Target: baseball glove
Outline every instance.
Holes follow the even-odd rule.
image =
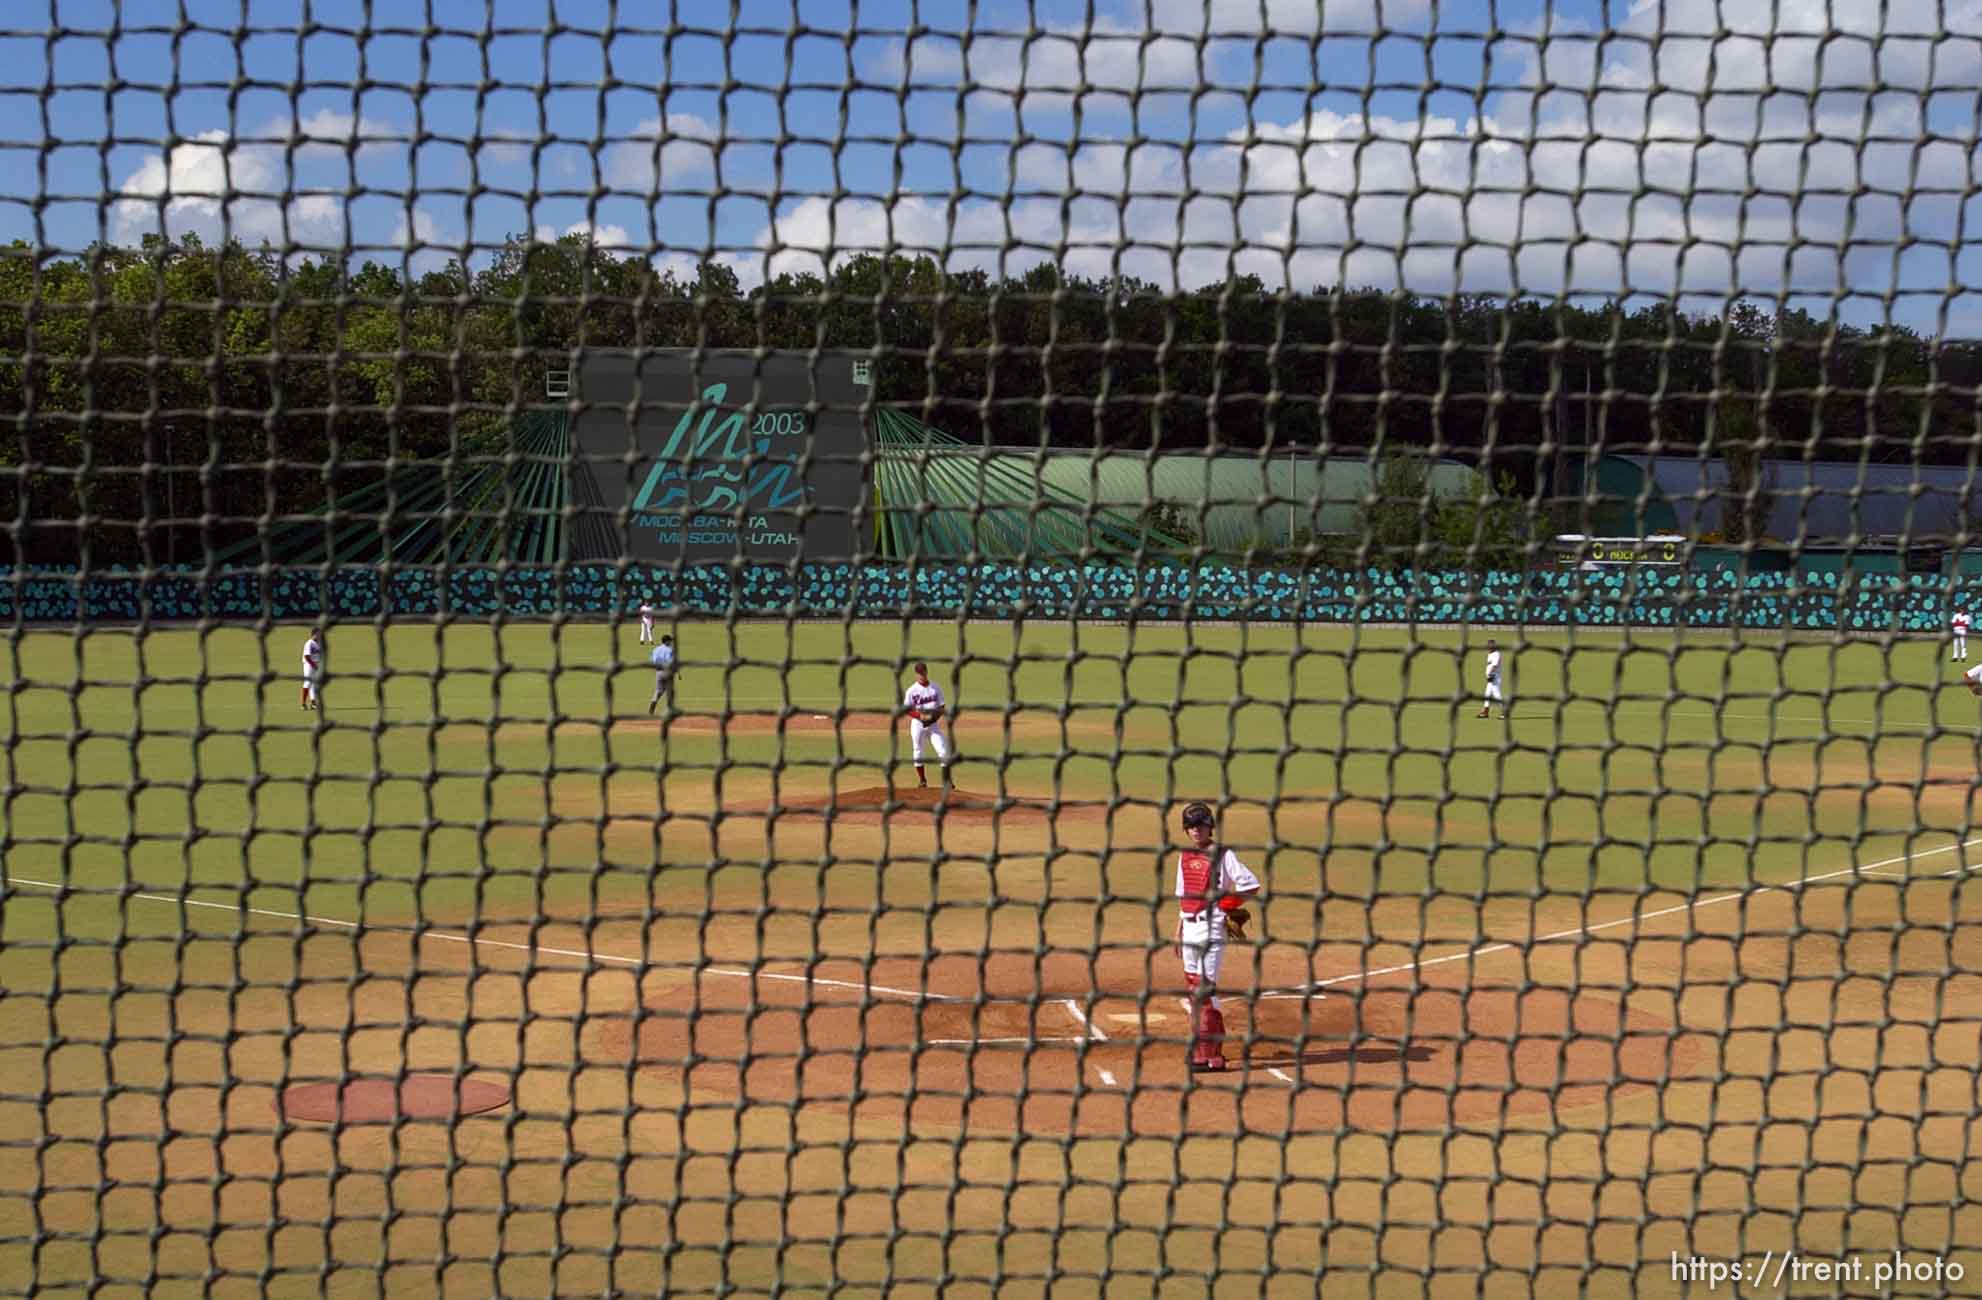
[[[1251,916],[1249,910],[1243,907],[1232,910],[1226,914],[1227,931],[1231,937],[1242,940],[1248,938],[1247,932],[1251,922]]]

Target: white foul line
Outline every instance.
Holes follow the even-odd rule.
[[[1062,1004],[1087,1031],[1093,1039],[1105,1041],[1107,1037],[1080,1008],[1076,1001],[1072,999],[1065,999]]]
[[[1270,1067],[1268,1073],[1274,1077],[1290,1084],[1295,1082],[1294,1078],[1281,1069],[1276,1067]]]
[[[136,892],[120,896],[172,905],[257,915],[351,930],[410,934],[417,938],[540,954],[571,957],[596,963],[641,967],[652,964],[642,959],[601,952],[498,940],[472,935],[362,923],[307,914],[149,893]],[[724,977],[753,978],[848,989],[917,1001],[955,1002],[969,999],[814,976],[706,967],[700,973]],[[88,894],[105,892],[9,875],[0,884]]]
[[[1063,1004],[1067,1010],[1087,1031],[1093,1040],[1107,1041],[1107,1036],[1082,1010],[1075,999],[1064,999]],[[1097,1072],[1104,1085],[1111,1087],[1119,1086],[1111,1071],[1096,1065]]]
[[[1804,877],[1786,884],[1757,886],[1708,899],[1632,915],[1611,921],[1540,935],[1524,943],[1502,942],[1447,955],[1328,978],[1309,985],[1258,995],[1263,998],[1296,998],[1306,996],[1310,990],[1424,968],[1565,939],[1569,939],[1770,892],[1787,892],[1827,880],[1875,871],[1885,867],[1981,845],[1982,837],[1915,854],[1907,853],[1874,863]]]

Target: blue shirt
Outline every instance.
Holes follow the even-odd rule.
[[[669,645],[660,645],[652,652],[651,661],[656,668],[663,669],[672,669],[675,657],[674,648]]]

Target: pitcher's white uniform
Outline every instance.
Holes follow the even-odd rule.
[[[1217,904],[1222,896],[1260,890],[1261,882],[1231,849],[1224,850],[1216,874],[1209,854],[1193,848],[1181,851],[1174,885],[1180,908],[1179,947],[1186,977],[1194,988],[1200,983],[1215,988],[1226,944],[1226,914]]]
[[[651,603],[643,603],[639,608],[641,624],[640,644],[646,644],[654,642],[654,626],[655,610]]]
[[[903,708],[911,711],[910,731],[913,760],[918,767],[922,766],[925,741],[933,748],[939,763],[948,764],[948,748],[939,715],[934,721],[925,721],[925,710],[946,709],[946,702],[941,688],[932,682],[926,685],[916,682],[910,684],[903,697]]]
[[[1505,702],[1502,686],[1502,654],[1497,648],[1489,652],[1486,658],[1485,693],[1485,700],[1489,706],[1495,702]]]
[[[1963,661],[1967,659],[1966,643],[1970,626],[1970,616],[1963,612],[1957,612],[1952,619],[1953,651],[1952,658],[1956,661]]]

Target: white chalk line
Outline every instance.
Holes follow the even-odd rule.
[[[1982,845],[1982,836],[1914,854],[1903,854],[1866,865],[1806,876],[1786,884],[1761,886],[1600,923],[1548,933],[1522,943],[1504,942],[1435,957],[1333,977],[1291,989],[1266,991],[1255,996],[1260,1000],[1322,997],[1316,990],[1587,935],[1771,892],[1790,892],[1808,885],[1852,875],[1901,880],[1931,877],[1885,873],[1880,868]],[[595,963],[637,967],[651,964],[642,959],[601,952],[493,939],[482,936],[374,925],[308,914],[135,891],[119,896],[162,904],[262,916],[342,929],[409,934],[416,938],[578,959]],[[968,1002],[974,999],[810,976],[704,966],[701,972],[721,977],[754,978],[846,989],[915,1001]],[[1071,998],[1062,1003],[1089,1032],[1081,1037],[1016,1037],[925,1040],[933,1045],[952,1046],[1076,1043],[1107,1039]],[[7,876],[3,885],[88,893],[93,891],[25,877]],[[1977,867],[1963,865],[1930,878],[1971,874]],[[1187,1018],[1194,1012],[1189,998],[1177,999]],[[1293,1083],[1277,1068],[1268,1072]]]
[[[481,936],[362,923],[314,915],[144,892],[117,895],[137,900],[240,914],[244,913],[349,930],[407,934],[422,939],[546,955],[569,957],[600,964],[672,970],[643,959],[585,949],[574,949],[494,939]],[[813,976],[703,966],[699,973],[723,977],[756,979],[840,988],[914,1001],[967,1002],[972,999]],[[105,896],[108,892],[9,875],[0,884]]]
[[[1277,1067],[1270,1067],[1268,1073],[1273,1077],[1289,1084],[1295,1083],[1294,1078],[1283,1070]]]
[[[1522,942],[1501,942],[1445,955],[1332,977],[1303,986],[1258,994],[1257,998],[1304,998],[1316,989],[1416,970],[1579,937],[1773,892],[1789,892],[1824,881],[1873,872],[1886,867],[1982,845],[1982,836],[1957,843],[1915,853],[1911,852],[1868,864],[1807,876],[1783,884],[1763,885],[1605,922],[1557,931]],[[1955,871],[1968,872],[1975,868],[1965,866]]]
[[[1076,1001],[1072,999],[1067,999],[1062,1001],[1065,1007],[1082,1026],[1093,1039],[1107,1041],[1107,1035],[1099,1029],[1081,1009]]]
[[[1091,1037],[1082,1041],[1107,1041],[1107,1036],[1082,1010],[1074,999],[1065,999],[1062,1004],[1066,1009],[1083,1027]],[[1114,1076],[1106,1069],[1097,1064],[1096,1069],[1105,1086],[1112,1087],[1117,1086]]]

